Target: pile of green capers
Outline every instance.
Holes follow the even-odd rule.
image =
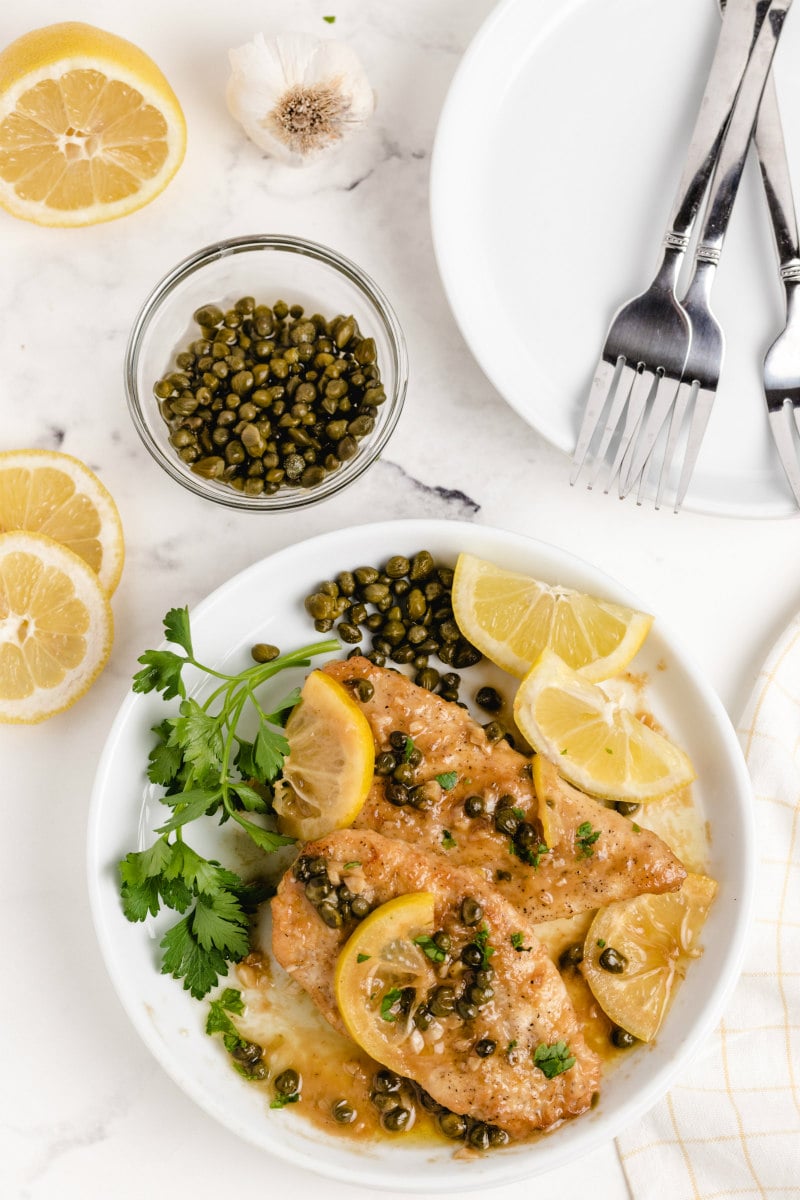
[[[247,1078],[254,1081],[266,1079],[269,1073],[267,1065],[263,1058],[263,1048],[256,1043],[249,1041],[240,1041],[231,1048],[230,1052],[231,1056],[235,1061],[239,1070]]]
[[[377,1071],[373,1078],[370,1094],[370,1100],[379,1112],[382,1127],[389,1132],[403,1132],[413,1125],[415,1116],[414,1097],[414,1084],[392,1071],[384,1068]]]
[[[379,406],[385,402],[374,338],[362,336],[353,316],[339,315],[330,320],[317,313],[307,318],[300,304],[290,306],[281,300],[269,307],[246,295],[225,311],[214,303],[203,306],[193,314],[200,333],[175,359],[175,369],[153,385],[161,413],[170,428],[169,440],[182,460],[199,476],[220,482],[251,496],[272,495],[282,488],[313,488],[358,452],[359,442],[374,429]]]
[[[336,887],[330,879],[327,861],[322,857],[300,856],[294,865],[293,872],[296,881],[305,885],[305,895],[316,910],[322,921],[330,928],[339,929],[349,919],[361,920],[370,913],[371,905],[364,895],[351,892],[346,883],[342,882]]]
[[[342,641],[353,646],[350,657],[362,654],[377,666],[385,666],[387,661],[415,667],[414,682],[429,690],[435,690],[447,700],[458,701],[459,676],[452,672],[441,673],[429,665],[430,656],[435,656],[443,664],[460,670],[480,662],[482,655],[461,633],[454,619],[451,598],[453,571],[451,567],[436,563],[430,552],[423,550],[411,556],[393,555],[381,566],[363,566],[340,572],[335,578],[324,581],[305,600],[305,607],[319,633],[335,631]],[[370,636],[370,648],[361,647],[365,636]]]

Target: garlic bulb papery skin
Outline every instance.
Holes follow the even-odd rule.
[[[250,43],[228,52],[232,73],[227,86],[227,103],[231,113],[255,144],[269,154],[291,165],[304,165],[342,142],[345,137],[366,122],[374,110],[375,98],[359,59],[347,45],[331,39],[321,39],[303,33],[283,34],[267,39],[259,32]]]

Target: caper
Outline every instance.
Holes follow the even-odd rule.
[[[391,752],[385,751],[376,756],[374,769],[376,774],[384,776],[391,775],[397,765],[397,760]]]
[[[394,780],[388,780],[385,786],[385,795],[387,800],[393,805],[399,807],[406,806],[409,802],[409,789],[403,784]]]
[[[522,819],[515,813],[514,808],[503,802],[506,798],[502,797],[494,813],[494,823],[497,830],[512,837],[516,834]]]
[[[475,943],[469,943],[461,949],[460,958],[462,962],[469,966],[478,967],[483,963],[483,952],[479,946]]]
[[[199,325],[203,327],[214,327],[220,324],[223,319],[223,312],[217,305],[209,304],[198,309],[194,312],[193,317],[194,321]]]
[[[407,1128],[411,1120],[411,1110],[402,1106],[397,1106],[384,1113],[382,1120],[382,1124],[384,1128],[391,1132],[399,1132]]]
[[[581,943],[574,943],[569,946],[563,951],[559,957],[559,968],[564,969],[577,967],[583,960],[583,947]]]
[[[478,985],[472,985],[467,989],[466,996],[467,999],[478,1006],[481,1007],[488,1003],[494,996],[494,991],[490,986],[482,987]]]
[[[409,797],[409,803],[416,809],[421,810],[429,808],[439,800],[442,792],[441,785],[434,779],[415,786],[410,790]]]
[[[529,850],[535,845],[539,845],[539,837],[533,825],[527,821],[521,820],[518,826],[514,838],[516,845],[525,850]]]
[[[426,579],[432,572],[435,566],[433,558],[430,552],[423,550],[414,555],[411,562],[409,574],[410,579],[415,582]]]
[[[504,738],[505,732],[501,724],[495,720],[483,726],[484,732],[489,742],[494,743]]]
[[[273,661],[280,656],[280,649],[275,645],[263,643],[257,643],[251,649],[251,656],[256,663],[267,663]]]
[[[494,969],[488,964],[483,966],[475,972],[474,980],[477,986],[482,987],[486,987],[490,986],[495,974]]]
[[[335,613],[335,608],[332,597],[328,596],[321,592],[317,592],[307,597],[304,604],[306,610],[312,618],[319,619],[332,618]]]
[[[503,701],[496,689],[490,686],[484,686],[478,690],[475,696],[476,703],[487,711],[494,713],[499,712],[503,706]]]
[[[261,1058],[246,1068],[246,1072],[247,1078],[254,1081],[264,1080],[268,1077],[269,1071],[266,1063]]]
[[[404,753],[409,739],[409,735],[403,731],[399,730],[395,730],[390,733],[389,742],[392,748],[397,751]]]
[[[637,1039],[626,1030],[616,1025],[611,1032],[610,1039],[613,1045],[621,1049],[628,1049],[635,1045]]]
[[[431,990],[428,997],[428,1006],[433,1015],[439,1017],[444,1017],[450,1014],[454,1010],[456,998],[454,988],[448,985],[438,985]]]
[[[490,1135],[489,1126],[482,1122],[477,1122],[470,1130],[467,1138],[469,1145],[478,1150],[485,1150],[489,1148],[490,1144]]]
[[[363,896],[358,894],[353,896],[350,905],[351,915],[360,920],[367,916],[371,907],[369,901]]]
[[[292,1068],[287,1068],[276,1077],[274,1084],[276,1092],[282,1095],[293,1095],[299,1091],[301,1079],[298,1071]]]
[[[641,807],[640,803],[622,801],[618,801],[615,805],[616,810],[622,815],[631,816],[638,812]]]
[[[422,1031],[428,1030],[433,1020],[433,1015],[427,1005],[419,1005],[415,1011],[414,1016],[414,1023],[416,1028]]]
[[[393,778],[398,782],[409,786],[414,783],[415,775],[414,769],[409,762],[403,762],[396,767],[393,773]]]
[[[254,1042],[246,1041],[236,1046],[230,1051],[233,1058],[240,1062],[251,1065],[258,1061],[262,1058],[263,1054],[262,1048]]]
[[[455,1011],[460,1018],[465,1021],[474,1020],[478,1014],[478,1007],[464,996],[460,996],[456,1002]]]
[[[612,946],[609,946],[601,951],[598,961],[601,968],[611,973],[620,974],[624,972],[628,962],[627,958]]]
[[[337,627],[337,632],[342,641],[351,644],[360,642],[363,636],[361,630],[355,625],[346,621],[341,621]]]
[[[336,929],[341,927],[343,923],[343,916],[340,910],[333,904],[326,901],[318,906],[317,911],[320,917],[328,927]]]
[[[439,673],[434,668],[426,667],[418,671],[414,681],[417,685],[431,691],[435,689],[439,680]]]
[[[397,579],[407,575],[410,569],[410,564],[409,559],[401,555],[396,555],[389,558],[384,569],[386,575],[393,579]]]
[[[483,1038],[476,1042],[474,1049],[476,1053],[479,1057],[485,1058],[494,1054],[496,1049],[496,1042],[490,1038]]]
[[[450,935],[445,930],[440,930],[435,932],[432,939],[435,945],[446,953],[450,951],[452,942]]]
[[[464,1118],[453,1112],[446,1111],[439,1114],[437,1118],[437,1123],[442,1133],[451,1140],[461,1140],[465,1135],[467,1126]]]
[[[350,1124],[356,1119],[357,1113],[354,1107],[345,1099],[339,1099],[332,1104],[331,1111],[334,1120],[339,1124]]]
[[[471,795],[466,798],[464,802],[464,809],[467,816],[471,818],[475,818],[483,814],[485,807],[485,803],[483,797],[479,795]]]
[[[376,1091],[386,1093],[395,1093],[401,1090],[402,1084],[402,1078],[394,1072],[387,1069],[382,1069],[377,1072],[373,1078],[373,1087]]]
[[[356,681],[354,690],[357,697],[363,703],[370,701],[374,695],[374,685],[367,679],[362,678]],[[341,625],[338,627],[341,629]]]
[[[492,1148],[498,1148],[507,1145],[510,1139],[508,1133],[498,1126],[488,1125],[489,1137],[489,1143]]]
[[[483,918],[484,912],[483,908],[479,902],[472,896],[467,896],[461,901],[460,912],[462,922],[467,926],[477,926]]]
[[[329,896],[333,890],[333,886],[327,876],[310,879],[305,888],[305,895],[312,904],[318,904]]]

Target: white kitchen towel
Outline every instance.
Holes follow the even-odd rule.
[[[749,1200],[800,1200],[800,613],[774,647],[762,669],[738,730],[754,787],[759,844],[759,860],[754,917],[742,975],[709,1046],[659,1105],[617,1139],[618,1150],[634,1200]]]

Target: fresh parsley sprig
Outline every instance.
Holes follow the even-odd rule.
[[[296,688],[273,711],[265,711],[256,694],[258,688],[283,669],[310,665],[311,657],[338,649],[337,640],[322,641],[229,676],[202,663],[194,655],[188,609],[171,609],[164,619],[166,641],[182,650],[148,650],[138,659],[143,668],[134,675],[133,690],[140,693],[160,692],[167,701],[179,697],[178,715],[167,717],[153,729],[157,740],[149,755],[148,779],[166,789],[160,801],[172,812],[155,831],[160,837],[146,850],[129,853],[120,864],[122,908],[129,921],[141,921],[165,907],[186,915],[166,932],[161,942],[163,972],[183,980],[183,986],[199,999],[215,986],[230,961],[238,961],[248,953],[248,917],[269,891],[251,886],[215,860],[200,857],[184,840],[184,826],[200,817],[217,815],[221,824],[232,818],[255,844],[268,853],[294,842],[243,815],[269,813],[271,789],[290,747],[280,726],[300,696]],[[190,666],[221,682],[203,703],[188,695],[183,673]],[[251,741],[237,730],[245,711],[256,713],[257,730]]]

